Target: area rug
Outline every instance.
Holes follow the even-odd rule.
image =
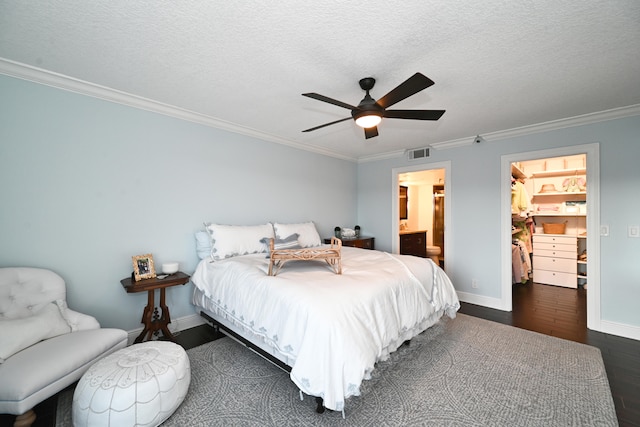
[[[344,420],[340,412],[315,413],[315,398],[306,396],[300,401],[300,393],[286,373],[228,337],[188,350],[192,372],[190,389],[183,403],[163,426],[417,426],[421,425],[478,426],[618,426],[616,415],[600,350],[593,347],[460,314],[455,320],[445,318],[398,350],[387,360],[378,364],[371,380],[362,382],[361,395],[347,400]],[[68,392],[59,398],[57,420],[58,427],[70,427],[72,393]]]

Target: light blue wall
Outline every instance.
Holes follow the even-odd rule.
[[[206,221],[237,224],[254,224],[270,221],[316,221],[322,236],[330,236],[335,225],[360,224],[366,234],[375,236],[377,249],[392,250],[392,168],[417,165],[402,158],[356,164],[0,75],[0,266],[36,266],[54,269],[67,280],[70,307],[95,315],[103,325],[133,330],[138,327],[146,295],[125,293],[118,281],[131,273],[131,256],[151,252],[157,262],[179,260],[184,271],[192,272],[197,262],[192,234]],[[610,225],[610,236],[601,238],[601,319],[640,328],[637,304],[640,299],[640,239],[627,238],[627,225],[640,225],[640,116],[445,150],[433,150],[428,163],[451,161],[452,241],[455,270],[448,271],[458,291],[494,298],[501,298],[500,277],[500,168],[502,155],[597,142],[600,146],[601,223]],[[167,291],[173,319],[193,314],[190,298],[191,285]],[[470,288],[471,278],[478,279],[479,289]]]
[[[203,221],[246,225],[277,221],[284,222],[315,221],[322,236],[331,236],[336,225],[354,225],[356,217],[356,164],[187,122],[161,115],[0,75],[0,266],[30,266],[50,268],[66,279],[69,305],[75,309],[96,316],[103,326],[132,330],[140,327],[142,309],[146,303],[146,294],[126,294],[119,281],[132,272],[131,255],[152,253],[157,265],[165,261],[179,261],[184,271],[191,273],[197,264],[193,233],[202,228]],[[194,314],[190,303],[191,285],[167,290],[167,299],[174,319]]]
[[[455,249],[452,258],[448,260],[456,268],[447,271],[458,291],[494,298],[501,298],[501,185],[500,180],[501,156],[559,147],[596,143],[600,144],[600,207],[601,223],[610,225],[610,237],[593,236],[601,239],[601,319],[640,328],[638,305],[640,298],[640,238],[627,238],[627,226],[640,224],[640,117],[632,117],[535,134],[493,142],[488,142],[444,150],[432,150],[427,163],[451,161],[451,186],[452,242],[446,243]],[[376,238],[376,248],[391,250],[394,218],[391,211],[392,195],[392,169],[417,165],[402,158],[397,158],[359,164],[358,173],[358,223],[366,225]],[[472,278],[477,279],[480,286],[477,290],[470,287]]]

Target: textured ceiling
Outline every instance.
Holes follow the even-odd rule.
[[[438,0],[299,1],[260,2],[144,0],[130,1],[49,0],[45,2],[0,1],[0,57],[200,114],[268,139],[317,149],[355,160],[413,148],[640,104],[640,3],[636,0],[540,0],[527,2],[496,0],[466,1]],[[417,71],[433,79],[435,85],[393,106],[399,109],[446,109],[444,116],[437,122],[385,119],[379,126],[380,136],[365,141],[363,131],[350,120],[306,134],[301,130],[350,116],[348,110],[301,96],[304,92],[316,92],[356,106],[365,93],[357,86],[360,78],[372,76],[378,80],[371,94],[376,100]]]

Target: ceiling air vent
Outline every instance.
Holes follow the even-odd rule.
[[[415,160],[429,157],[430,153],[429,154],[429,149],[430,148],[427,147],[423,148],[408,150],[407,152],[409,161],[410,160]]]

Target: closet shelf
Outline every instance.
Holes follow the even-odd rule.
[[[538,193],[534,193],[533,197],[557,196],[562,196],[583,195],[587,195],[586,191],[580,191],[576,192],[552,192]]]
[[[535,212],[531,214],[536,217],[540,216],[551,217],[549,216],[566,217],[585,217],[588,215],[585,213],[571,213],[549,212],[548,213],[542,212]]]
[[[586,174],[586,168],[576,168],[574,169],[568,169],[556,170],[542,171],[532,172],[531,178],[555,177],[562,176],[582,175]]]
[[[526,179],[526,175],[521,170],[519,167],[512,163],[511,166],[511,173],[513,177],[522,179]]]

